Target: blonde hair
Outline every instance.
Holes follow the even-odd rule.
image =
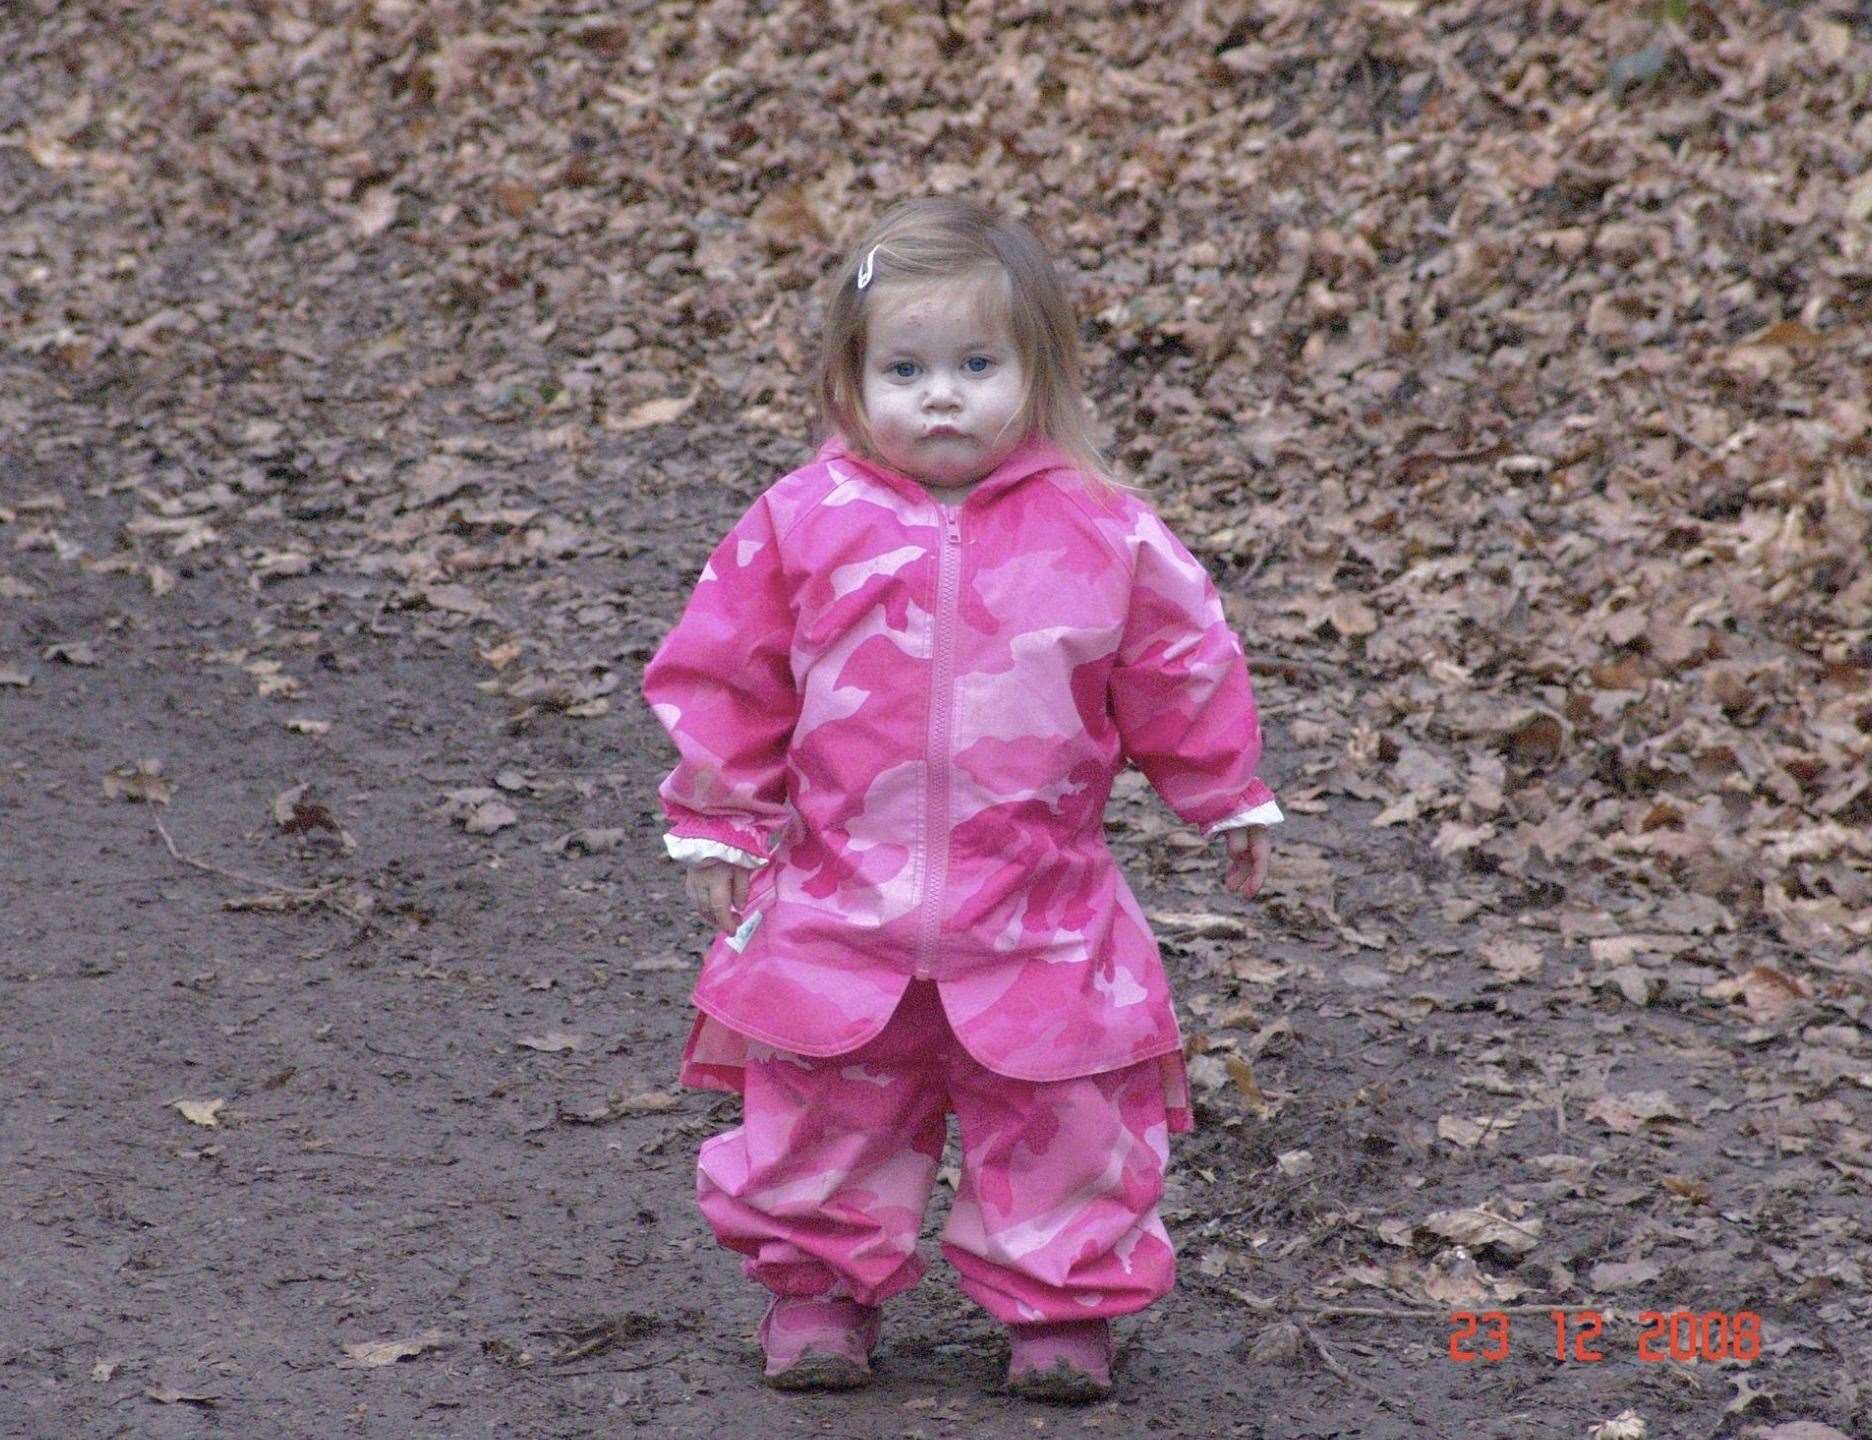
[[[815,378],[815,392],[824,426],[843,435],[858,454],[880,459],[863,408],[863,370],[870,302],[881,284],[916,284],[998,275],[998,304],[1022,361],[1026,387],[1021,413],[1028,435],[1039,434],[1057,445],[1091,481],[1096,496],[1109,499],[1113,491],[1139,488],[1120,479],[1096,436],[1087,409],[1076,317],[1044,244],[1027,224],[1001,216],[977,200],[956,196],[910,198],[891,207],[857,243],[834,277]],[[863,291],[855,282],[868,259],[872,272]]]

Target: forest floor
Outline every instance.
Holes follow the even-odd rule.
[[[597,496],[543,466],[513,478],[530,503],[632,541],[488,588],[498,626],[302,576],[255,590],[204,571],[153,603],[142,580],[38,555],[10,562],[35,593],[8,605],[0,652],[33,682],[0,690],[8,1076],[8,1302],[0,1314],[0,1431],[28,1436],[583,1435],[634,1424],[662,1434],[1028,1435],[1085,1426],[1118,1436],[1564,1436],[1633,1409],[1662,1437],[1748,1433],[1744,1422],[1802,1416],[1864,1426],[1865,1170],[1832,1150],[1836,1130],[1863,1118],[1866,1055],[1847,995],[1810,997],[1772,1026],[1739,1027],[1698,960],[1646,961],[1609,981],[1564,956],[1631,935],[1713,939],[1696,907],[1615,923],[1521,902],[1513,885],[1441,858],[1406,827],[1372,827],[1377,803],[1344,797],[1283,827],[1265,904],[1217,901],[1218,856],[1187,844],[1134,776],[1113,808],[1113,846],[1149,911],[1198,920],[1160,925],[1201,1092],[1197,1133],[1176,1139],[1165,1213],[1182,1262],[1173,1298],[1121,1329],[1128,1351],[1115,1400],[1072,1419],[993,1395],[1002,1342],[941,1266],[890,1310],[877,1387],[852,1397],[784,1398],[759,1387],[752,1330],[762,1299],[711,1241],[693,1202],[695,1145],[736,1118],[737,1100],[672,1086],[702,932],[661,849],[654,788],[670,760],[634,689],[643,646],[592,638],[618,704],[597,718],[485,693],[490,635],[554,633],[564,584],[611,591],[652,631],[673,619],[703,549],[737,512],[736,496],[709,484],[735,456],[637,450],[612,459],[620,483]],[[1763,1352],[1752,1364],[1640,1360],[1640,1310],[1760,1314]],[[14,472],[15,493],[66,498],[60,533],[95,556],[133,515],[132,499],[75,476]],[[1504,1360],[1452,1361],[1452,1313],[1517,1306]],[[1285,721],[1305,679],[1263,678],[1275,778],[1318,758]],[[1550,1307],[1605,1315],[1598,1362],[1556,1360]],[[503,802],[517,818],[482,836],[461,819]],[[1249,1061],[1261,1110],[1215,1057]],[[1746,952],[1764,966],[1793,963],[1760,934]],[[167,795],[162,805],[110,796],[114,781]],[[394,1365],[355,1358],[373,1344],[410,1347]]]
[[[1270,4],[1165,41],[1266,81],[1271,108],[1235,118],[1291,184],[1278,225],[1177,234],[1176,204],[1217,182],[1200,153],[1160,232],[1073,248],[1082,293],[1172,295],[1240,232],[1266,248],[1235,355],[1171,311],[1101,311],[1092,372],[1173,525],[1208,558],[1250,652],[1284,808],[1267,892],[1247,907],[1221,895],[1221,863],[1128,774],[1110,807],[1110,843],[1161,936],[1197,1090],[1196,1132],[1175,1138],[1164,1215],[1181,1260],[1175,1294],[1125,1322],[1115,1396],[1071,1413],[996,1394],[1006,1347],[941,1265],[888,1309],[875,1386],[846,1396],[780,1396],[757,1383],[760,1294],[711,1240],[693,1199],[696,1145],[737,1119],[738,1101],[673,1083],[703,931],[661,846],[655,787],[674,759],[637,686],[713,543],[764,485],[810,456],[789,325],[752,304],[777,266],[792,306],[823,247],[771,238],[835,196],[818,180],[753,226],[655,189],[746,146],[759,90],[711,80],[706,25],[651,76],[596,22],[382,3],[357,7],[341,44],[308,19],[98,32],[70,6],[0,20],[0,280],[0,1037],[8,1095],[0,1133],[0,1436],[16,1437],[797,1435],[1481,1440],[1626,1439],[1834,1440],[1872,1435],[1872,932],[1865,903],[1872,691],[1857,470],[1865,458],[1863,255],[1832,235],[1854,191],[1762,162],[1733,173],[1810,199],[1761,212],[1679,198],[1677,239],[1740,225],[1761,245],[1704,287],[1734,313],[1635,307],[1523,309],[1458,334],[1462,295],[1404,359],[1345,319],[1341,291],[1396,321],[1483,263],[1436,219],[1413,256],[1337,250],[1315,187],[1348,94],[1384,110],[1385,142],[1456,148],[1501,21],[1459,5],[1437,41],[1446,116],[1401,100],[1415,32],[1369,6],[1350,73],[1318,21]],[[1622,76],[1643,116],[1553,146],[1574,178],[1510,176],[1601,225],[1650,223],[1614,145],[1713,144],[1680,113],[1701,103],[1742,154],[1759,53],[1807,66],[1774,103],[1845,109],[1863,23],[1745,8],[1748,50],[1725,49],[1700,8]],[[1755,335],[1747,350],[1685,352],[1678,401],[1629,382],[1646,354]],[[575,92],[604,145],[573,144],[534,185],[509,162],[559,139]],[[1784,117],[1775,140],[1822,179],[1841,147]],[[1564,397],[1527,360],[1576,343],[1596,358]],[[514,152],[473,159],[467,99],[507,119]],[[1647,230],[1607,263],[1606,293],[1653,280]],[[961,106],[980,6],[936,56]],[[1058,132],[1029,131],[1052,165],[1095,116],[1066,94]],[[604,105],[696,149],[639,157]],[[1539,83],[1563,91],[1581,31],[1558,27]],[[1763,298],[1797,280],[1820,298],[1787,322]],[[842,21],[817,41],[851,58],[880,40]],[[1377,208],[1421,218],[1429,171]],[[777,7],[795,59],[813,7]],[[979,82],[1026,94],[1017,56]],[[1162,75],[1112,51],[1133,91]],[[333,87],[302,125],[285,98]],[[585,86],[532,86],[534,60]]]

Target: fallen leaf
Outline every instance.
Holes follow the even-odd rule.
[[[352,227],[361,238],[372,238],[381,234],[396,221],[400,199],[389,185],[376,185],[366,190],[352,211]]]
[[[95,667],[100,663],[93,647],[88,642],[58,642],[46,646],[42,652],[42,658],[82,667]]]
[[[209,1128],[218,1128],[218,1114],[227,1102],[223,1097],[210,1100],[178,1100],[170,1102],[171,1107],[176,1109],[193,1124]]]
[[[522,653],[522,648],[518,641],[511,640],[476,651],[480,658],[498,672],[505,669],[510,663]]]
[[[1591,983],[1596,987],[1615,987],[1629,1003],[1641,1007],[1648,1006],[1663,996],[1667,987],[1663,977],[1630,965],[1623,965],[1603,974],[1592,978]]]
[[[121,765],[113,768],[103,779],[105,797],[139,803],[168,804],[173,796],[173,784],[163,777],[163,762],[159,759],[150,758],[137,761],[134,765]]]
[[[1636,1288],[1651,1283],[1663,1273],[1663,1267],[1655,1262],[1641,1260],[1633,1262],[1602,1262],[1593,1266],[1588,1277],[1593,1290],[1600,1293]]]
[[[574,1051],[584,1048],[589,1042],[588,1037],[566,1032],[553,1031],[537,1036],[524,1036],[515,1041],[516,1045],[544,1052]]]
[[[1259,1365],[1290,1364],[1297,1360],[1301,1352],[1304,1338],[1298,1326],[1290,1321],[1279,1321],[1263,1327],[1249,1347],[1249,1360]]]
[[[1150,921],[1171,931],[1201,938],[1243,938],[1250,934],[1247,921],[1235,916],[1204,912],[1151,911],[1148,915]]]
[[[620,1114],[658,1113],[677,1107],[677,1098],[665,1091],[648,1091],[634,1094],[617,1099],[613,1104],[614,1112]]]
[[[1524,764],[1542,765],[1556,761],[1567,748],[1570,728],[1562,718],[1550,712],[1536,710],[1528,713],[1503,733],[1503,742],[1514,758]]]
[[[548,852],[561,855],[568,855],[573,853],[596,854],[607,853],[615,849],[626,840],[628,833],[624,828],[583,828],[571,831],[543,845]]]
[[[1613,1419],[1592,1425],[1588,1431],[1589,1440],[1647,1440],[1649,1433],[1647,1423],[1635,1410],[1626,1409]]]
[[[628,432],[668,423],[681,417],[692,407],[700,392],[698,388],[685,396],[659,398],[640,403],[607,427],[613,430]]]
[[[1711,1000],[1726,1001],[1740,998],[1750,1017],[1757,1024],[1771,1023],[1796,1001],[1810,997],[1813,990],[1806,982],[1766,964],[1757,964],[1740,976],[1728,977],[1705,986],[1701,993]]]
[[[1435,1212],[1420,1223],[1419,1230],[1454,1242],[1472,1252],[1485,1248],[1493,1248],[1512,1256],[1524,1255],[1538,1244],[1542,1225],[1538,1219],[1516,1220],[1486,1210],[1470,1208]]]
[[[379,1368],[435,1350],[446,1348],[453,1343],[453,1337],[440,1329],[431,1329],[411,1338],[346,1344],[342,1347],[348,1358],[337,1362],[337,1369]]]
[[[1257,1111],[1265,1115],[1269,1110],[1268,1102],[1258,1087],[1251,1062],[1237,1055],[1228,1054],[1223,1056],[1223,1063],[1245,1101]]]
[[[481,835],[492,834],[517,822],[519,816],[512,808],[498,801],[489,801],[475,809],[464,821],[464,828],[468,833]]]
[[[302,551],[281,551],[277,552],[261,552],[250,570],[255,578],[262,581],[297,577],[310,574],[314,566],[312,556]]]
[[[1465,1149],[1472,1149],[1514,1128],[1518,1121],[1518,1116],[1496,1117],[1487,1121],[1479,1121],[1469,1117],[1446,1114],[1439,1116],[1436,1129],[1439,1137]]]
[[[1530,980],[1541,971],[1543,957],[1539,948],[1522,940],[1498,939],[1483,944],[1479,950],[1483,960],[1492,970],[1515,982]]]
[[[1586,1108],[1587,1117],[1599,1120],[1618,1133],[1633,1134],[1646,1123],[1688,1120],[1687,1113],[1662,1090],[1629,1092],[1622,1094],[1605,1093],[1595,1098]]]
[[[558,1118],[574,1123],[603,1124],[629,1115],[659,1113],[677,1108],[677,1098],[665,1091],[648,1091],[626,1096],[614,1093],[604,1099],[579,1102],[561,1101],[557,1107]]]
[[[165,1404],[186,1403],[206,1406],[217,1404],[219,1397],[208,1393],[179,1391],[169,1385],[146,1388],[144,1392],[147,1397]]]

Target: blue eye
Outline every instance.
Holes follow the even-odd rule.
[[[972,366],[976,361],[981,361],[984,368],[993,363],[987,357],[978,355],[970,359],[967,363]],[[984,370],[976,370],[971,373],[981,374]]]
[[[906,368],[914,370],[914,362],[900,361],[892,364],[890,368],[891,373],[905,379],[910,378],[907,374],[902,373]]]

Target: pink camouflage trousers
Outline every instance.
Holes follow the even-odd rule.
[[[873,1306],[915,1285],[928,1267],[916,1247],[945,1141],[947,1111],[959,1117],[961,1179],[939,1242],[960,1277],[960,1288],[1002,1323],[1095,1319],[1139,1311],[1170,1292],[1175,1280],[1175,1253],[1156,1207],[1162,1194],[1169,1131],[1162,1069],[1153,1059],[1098,1074],[1045,1083],[1011,1079],[982,1068],[954,1037],[934,983],[913,980],[884,1030],[854,1051],[817,1059],[750,1041],[741,1078],[745,1122],[701,1145],[697,1193],[701,1209],[720,1243],[744,1255],[745,1274],[776,1294],[846,1296]]]

